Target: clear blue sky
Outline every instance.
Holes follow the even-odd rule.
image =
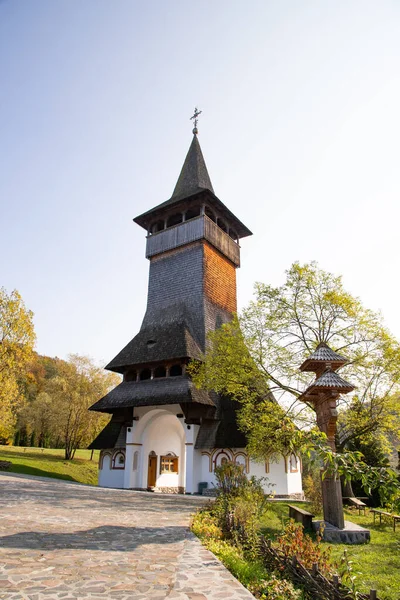
[[[242,267],[238,273],[239,305],[249,302],[256,279],[278,286],[291,262],[317,260],[322,268],[344,276],[345,286],[371,308],[381,310],[390,329],[400,338],[399,292],[400,86],[400,3],[396,1],[241,1],[27,0],[0,0],[0,285],[20,291],[28,307],[34,311],[39,353],[64,357],[71,352],[87,354],[102,362],[109,361],[139,329],[146,303],[148,264],[144,256],[146,232],[131,222],[133,217],[170,197],[191,140],[190,116],[195,105],[202,109],[199,138],[216,194],[255,234],[242,242]]]

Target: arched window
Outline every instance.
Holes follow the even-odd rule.
[[[170,216],[167,221],[167,227],[171,227],[180,223],[183,221],[183,217],[182,213],[177,213],[175,214]]]
[[[143,369],[140,373],[139,377],[141,381],[142,380],[146,380],[151,379],[151,370],[149,369]]]
[[[214,222],[216,222],[216,217],[212,210],[207,206],[205,208],[205,215],[209,218]]]
[[[163,366],[158,366],[154,371],[154,378],[161,378],[166,377],[166,368]]]
[[[290,467],[290,472],[293,473],[298,472],[297,457],[293,454],[291,454],[290,457],[289,461]]]
[[[187,210],[185,216],[185,220],[187,221],[189,220],[197,217],[200,216],[201,212],[201,208],[199,207],[194,207],[192,208]]]
[[[171,377],[176,376],[181,376],[182,374],[182,367],[180,364],[176,364],[172,366],[171,365],[169,372],[169,373]]]
[[[112,469],[124,469],[125,467],[125,457],[124,453],[120,452],[117,452],[114,456],[112,462]]]
[[[219,466],[223,465],[232,460],[232,458],[230,454],[226,451],[224,450],[220,450],[222,451],[217,452],[214,457],[214,469]]]
[[[139,452],[137,451],[134,452],[133,461],[133,471],[136,471],[138,468],[138,462]]]

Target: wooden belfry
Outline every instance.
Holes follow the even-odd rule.
[[[300,365],[300,370],[304,372],[312,372],[316,373],[316,379],[298,399],[312,405],[316,411],[317,424],[320,430],[326,434],[333,452],[336,451],[335,439],[337,426],[337,400],[341,394],[346,394],[354,390],[354,386],[340,377],[335,371],[347,363],[347,359],[333,351],[326,343],[321,342],[317,347],[314,353]],[[344,520],[342,496],[340,478],[327,475],[322,482],[323,503],[324,517],[325,521],[341,529],[344,528]]]

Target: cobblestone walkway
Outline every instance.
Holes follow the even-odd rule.
[[[254,597],[237,582],[213,555],[202,547],[188,529],[190,515],[202,501],[200,497],[170,496],[120,490],[110,490],[78,485],[56,480],[0,474],[0,598],[10,600],[72,600],[76,599],[155,600],[250,600]]]

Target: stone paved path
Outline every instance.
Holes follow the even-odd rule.
[[[10,600],[105,600],[163,600],[249,600],[254,598],[188,530],[189,516],[204,499],[187,496],[171,496],[119,490],[111,490],[73,484],[59,480],[0,474],[0,598]]]

